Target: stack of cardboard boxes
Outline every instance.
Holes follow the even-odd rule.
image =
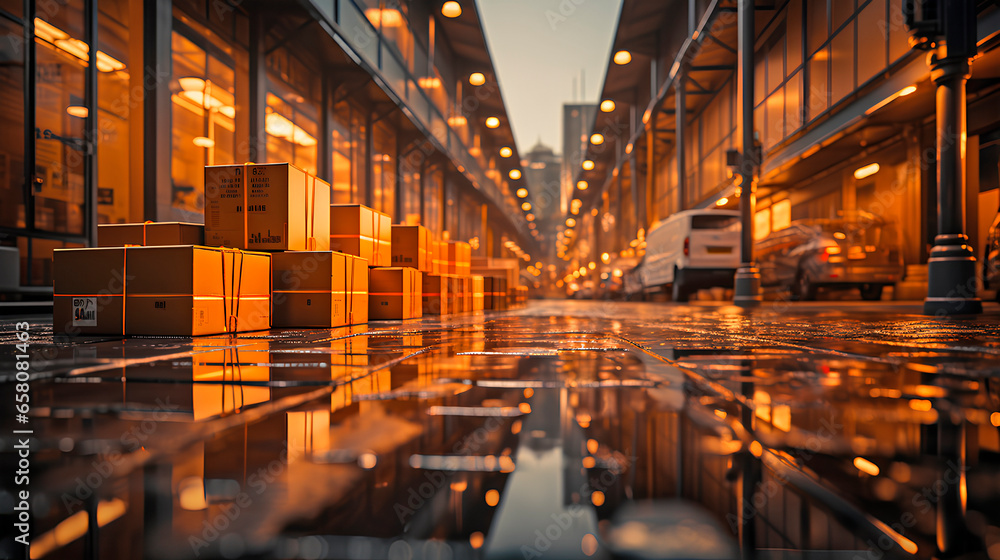
[[[493,311],[510,309],[527,304],[527,286],[519,286],[519,262],[515,259],[476,257],[472,259],[472,273],[484,277],[483,289],[484,309]]]
[[[54,258],[54,325],[56,333],[79,334],[196,336],[259,330],[275,327],[339,327],[377,320],[398,320],[492,309],[506,309],[512,302],[508,296],[517,274],[486,260],[474,272],[470,244],[461,241],[435,241],[427,229],[418,225],[391,225],[390,216],[361,205],[330,205],[330,185],[289,163],[206,166],[205,171],[205,224],[171,223],[113,224],[98,226],[99,248],[56,250]]]

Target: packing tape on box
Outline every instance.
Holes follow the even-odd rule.
[[[248,178],[249,166],[254,164],[251,162],[247,162],[243,164],[242,182],[243,204],[242,210],[243,222],[243,249],[249,249],[249,234],[248,217],[249,213],[248,202]]]
[[[316,205],[315,201],[316,185],[316,178],[314,175],[307,173],[307,178],[311,179],[311,184],[306,195],[306,199],[305,210],[306,214],[305,219],[307,238],[306,244],[307,250],[312,251],[316,250],[317,242],[315,235],[315,221]]]
[[[350,256],[345,256],[345,260],[350,262],[350,269],[347,273],[347,281],[345,282],[345,286],[348,293],[345,297],[347,299],[345,309],[346,307],[346,314],[347,324],[351,325],[355,324],[353,316],[354,312],[353,305],[354,295],[354,282],[355,262],[357,259]]]

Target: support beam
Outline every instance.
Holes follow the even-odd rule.
[[[938,231],[928,262],[928,294],[924,304],[924,314],[940,316],[983,313],[982,303],[976,296],[976,261],[965,232],[966,164],[966,84],[970,74],[970,60],[976,51],[975,3],[969,0],[942,3],[944,27],[944,52],[933,51],[928,59],[936,88]],[[956,542],[950,542],[941,551],[947,555],[953,555],[959,546]]]
[[[249,51],[249,82],[250,86],[249,107],[250,114],[249,157],[251,162],[264,162],[266,158],[266,130],[265,126],[266,106],[266,76],[265,39],[267,32],[265,21],[265,16],[257,11],[252,11],[250,18]]]
[[[740,0],[738,15],[739,49],[738,58],[739,62],[738,89],[742,138],[742,160],[738,173],[738,179],[741,189],[740,204],[742,229],[741,250],[741,264],[735,275],[734,296],[734,304],[747,308],[759,306],[763,300],[760,284],[760,274],[754,261],[753,248],[753,236],[756,190],[755,171],[760,165],[755,147],[753,110],[754,106],[754,59],[755,25],[753,0]],[[744,528],[741,532],[741,537],[746,537]]]
[[[153,83],[144,86],[143,99],[143,159],[144,219],[153,221],[167,219],[167,215],[159,215],[158,208],[171,208],[171,96],[168,79],[171,73],[172,4],[170,0],[155,0],[143,3],[143,75]]]
[[[685,147],[687,133],[686,86],[686,73],[679,72],[675,84],[675,107],[674,111],[677,116],[675,127],[675,162],[677,173],[677,183],[676,188],[677,196],[675,212],[684,211],[687,191]]]

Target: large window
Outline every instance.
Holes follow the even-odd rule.
[[[43,231],[84,236],[84,207],[85,185],[84,171],[85,149],[85,123],[89,112],[84,103],[85,71],[88,65],[89,49],[84,41],[82,0],[68,1],[65,7],[52,13],[47,20],[36,18],[36,76],[35,99],[36,106],[35,177],[33,188],[35,228]]]
[[[171,198],[169,216],[179,220],[201,222],[203,213],[204,165],[235,163],[235,73],[231,59],[226,61],[224,53],[209,53],[206,44],[196,44],[194,40],[175,31],[172,35],[173,78],[170,83],[172,104]]]
[[[372,204],[375,209],[395,217],[396,161],[397,148],[395,131],[387,124],[380,122],[374,126],[374,152],[372,156]]]
[[[317,142],[318,128],[316,119],[304,110],[304,103],[292,103],[270,91],[267,96],[265,124],[267,135],[267,158],[269,162],[289,162],[314,175],[317,173]],[[297,100],[303,99],[295,94],[286,94]]]
[[[4,140],[0,145],[0,227],[19,228],[26,227],[25,221],[24,140],[25,131],[24,98],[23,49],[17,49],[13,41],[0,41],[0,93],[0,134]],[[0,32],[5,36],[22,36],[23,27],[0,17]]]
[[[350,107],[346,101],[342,101],[335,106],[331,134],[332,168],[331,187],[332,185],[331,204],[344,204],[357,202],[357,183],[353,182],[352,165],[352,153],[356,148],[350,131]]]
[[[98,61],[98,125],[99,143],[98,156],[97,215],[98,223],[124,223],[133,218],[134,206],[130,189],[130,119],[133,108],[138,111],[138,101],[130,97],[131,66],[128,55],[129,31],[129,0],[114,0],[100,3],[98,36],[100,52],[105,54]],[[133,194],[141,198],[141,191]]]

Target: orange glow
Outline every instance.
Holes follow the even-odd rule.
[[[625,50],[622,50],[615,53],[613,57],[614,62],[619,65],[624,65],[630,63],[632,58],[630,52]]]
[[[601,507],[605,502],[605,496],[603,492],[599,491],[594,491],[591,496],[591,500],[594,506]]]
[[[582,538],[581,545],[581,549],[583,553],[587,556],[593,556],[597,551],[598,543],[596,537],[592,534],[588,533]]]
[[[531,408],[530,404],[526,402],[523,402],[518,405],[519,412],[520,411],[525,414],[529,414],[531,412]]]
[[[749,449],[753,456],[758,458],[762,456],[762,450],[763,452],[762,445],[756,440],[750,443]]]
[[[455,481],[451,483],[450,487],[452,491],[459,492],[464,492],[467,488],[467,481],[463,480]]]
[[[473,549],[478,549],[482,547],[484,543],[484,536],[482,532],[476,532],[470,534],[470,544]]]
[[[996,427],[1000,427],[1000,412],[993,412],[990,417],[991,424]]]
[[[588,453],[595,454],[598,452],[599,445],[596,439],[588,439],[587,444]]]
[[[877,465],[866,459],[859,456],[854,459],[853,464],[859,470],[871,476],[877,476],[880,471]]]
[[[372,453],[364,453],[359,456],[357,461],[359,466],[364,469],[369,470],[375,467],[377,463],[377,456]]]
[[[945,397],[947,394],[946,390],[942,387],[929,385],[918,385],[913,388],[913,393],[918,396],[928,398],[939,397]]]
[[[596,458],[587,456],[583,458],[582,462],[583,468],[590,469],[596,467]]]
[[[502,455],[499,459],[500,473],[506,473],[513,472],[515,468],[515,465],[511,457],[506,455]]]
[[[928,400],[918,399],[914,399],[909,401],[909,407],[916,411],[922,411],[922,412],[931,410],[932,406],[932,402]]]
[[[494,507],[498,505],[500,496],[499,491],[492,489],[487,492],[485,498],[487,505]]]
[[[523,390],[523,394],[525,398],[530,398],[533,396],[534,392],[532,388],[528,387]]]

